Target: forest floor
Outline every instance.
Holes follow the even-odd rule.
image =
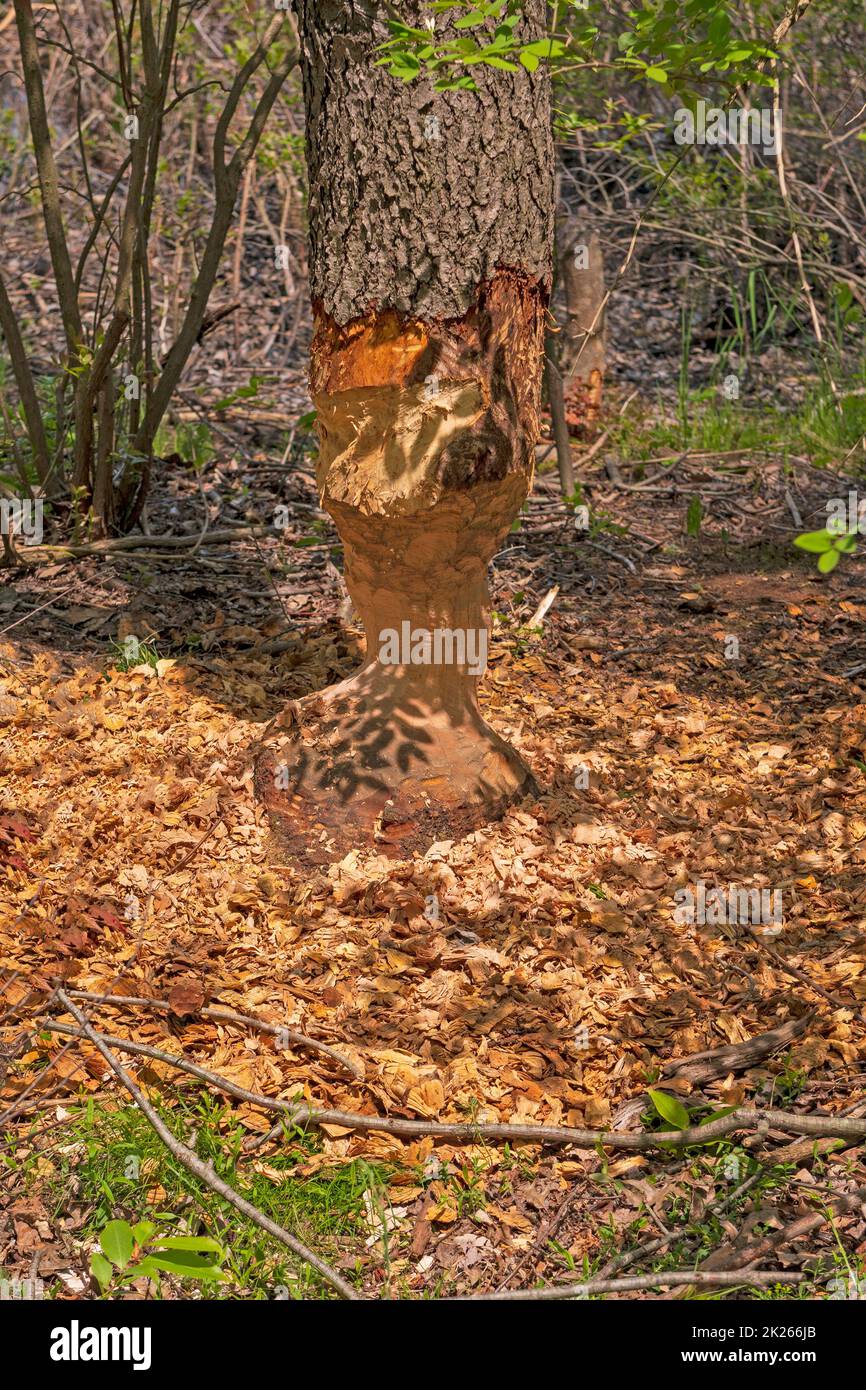
[[[163,1230],[218,1235],[229,1251],[220,1297],[328,1296],[316,1277],[181,1167],[130,1103],[94,1046],[32,1025],[70,1021],[52,987],[169,1002],[166,1009],[78,1000],[102,1031],[188,1059],[249,1092],[391,1119],[568,1126],[642,1133],[665,1127],[646,1092],[658,1084],[697,1118],[747,1103],[812,1115],[866,1114],[863,1086],[866,984],[866,668],[864,558],[850,555],[826,578],[791,543],[798,531],[823,526],[825,500],[850,486],[805,460],[743,449],[636,461],[598,449],[577,465],[591,528],[577,532],[547,471],[493,568],[494,637],[481,699],[485,715],[531,764],[541,792],[483,830],[404,862],[359,852],[312,876],[272,861],[251,786],[250,747],[283,702],[346,676],[362,655],[330,522],[319,513],[307,454],[292,455],[279,473],[266,431],[194,475],[176,462],[150,506],[149,529],[180,544],[73,556],[36,549],[0,586],[2,806],[0,820],[3,1124],[0,1266],[7,1277],[43,1279],[49,1297],[93,1296],[89,1260],[107,1220],[153,1218]],[[662,1270],[778,1270],[773,1286],[699,1291],[708,1297],[824,1297],[866,1268],[866,1225],[858,1201],[830,1206],[866,1185],[863,1143],[747,1131],[681,1150],[407,1138],[332,1124],[272,1134],[276,1114],[154,1060],[117,1053],[171,1126],[242,1193],[330,1261],[367,1297],[444,1297]],[[780,891],[782,928],[678,920],[676,889],[696,883]],[[202,1013],[208,1005],[241,1012],[328,1045],[331,1054]],[[287,505],[287,528],[255,537],[242,529]],[[683,1296],[657,1278],[651,1291],[624,1289],[616,1298]],[[166,1278],[164,1296],[199,1297],[195,1284]],[[121,653],[129,635],[147,644],[133,666]],[[559,592],[540,625],[529,620],[553,585]],[[228,543],[201,536],[205,505],[210,534],[240,528]],[[685,1071],[675,1061],[734,1047]]]

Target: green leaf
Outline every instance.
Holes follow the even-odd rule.
[[[740,49],[729,51],[726,55],[726,59],[728,63],[738,62],[743,61],[751,57],[751,49]]]
[[[186,1277],[194,1278],[212,1282],[225,1280],[227,1276],[218,1266],[201,1259],[191,1252],[178,1251],[168,1255],[163,1255],[158,1252],[148,1255],[146,1262],[148,1267]]]
[[[533,42],[523,47],[521,53],[528,53],[541,58],[561,56],[566,52],[565,45],[558,39],[546,39]]]
[[[677,1099],[667,1093],[656,1090],[650,1090],[648,1094],[658,1114],[675,1129],[680,1130],[688,1129],[690,1123],[688,1111]]]
[[[154,1279],[158,1284],[162,1273],[149,1255],[137,1263],[135,1267],[136,1276],[146,1277]]]
[[[794,541],[795,545],[809,552],[819,553],[830,550],[834,540],[826,529],[809,533],[804,533],[796,537]]]
[[[147,1242],[154,1233],[156,1229],[155,1223],[148,1221],[142,1221],[135,1224],[132,1228],[132,1233],[135,1244],[141,1247]]]
[[[462,29],[476,26],[484,21],[484,16],[479,10],[475,10],[460,19],[456,20],[454,26],[455,29]]]
[[[132,1256],[134,1244],[134,1238],[132,1229],[127,1221],[117,1220],[108,1223],[99,1236],[99,1242],[104,1255],[115,1265],[119,1268],[124,1268],[129,1262]]]
[[[160,1238],[157,1243],[160,1249],[150,1253],[158,1255],[161,1249],[168,1249],[216,1253],[223,1257],[223,1246],[213,1238],[202,1236],[198,1237],[172,1237]]]
[[[817,566],[820,573],[830,573],[840,561],[840,550],[834,549],[820,555]]]
[[[404,38],[413,37],[422,39],[427,37],[427,31],[420,29],[408,26],[398,20],[388,20],[388,26],[393,33],[398,36]]]
[[[732,1113],[738,1108],[734,1106],[729,1106],[710,1113],[699,1121],[699,1126],[707,1125]]]
[[[523,50],[520,55],[520,62],[530,73],[535,72],[539,66],[539,60],[536,56]]]
[[[416,69],[420,68],[420,62],[413,52],[409,50],[401,50],[394,53],[392,56],[393,61],[401,67],[407,67]]]
[[[647,78],[659,83],[667,83],[668,79],[668,73],[663,69],[653,66],[647,68],[645,74]]]
[[[514,72],[519,71],[519,67],[515,64],[496,56],[485,56],[481,59],[485,64],[501,70]]]
[[[90,1270],[103,1290],[107,1288],[113,1277],[113,1269],[111,1263],[101,1254],[95,1253],[91,1256],[90,1265]]]

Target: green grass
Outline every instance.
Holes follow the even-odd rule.
[[[112,642],[111,647],[113,669],[124,672],[140,665],[148,665],[155,669],[160,658],[157,649],[153,644],[141,641],[136,637],[130,636],[118,641]]]
[[[52,1145],[25,1161],[25,1181],[37,1185],[53,1220],[67,1215],[74,1206],[85,1218],[75,1237],[89,1247],[81,1266],[87,1266],[90,1247],[109,1220],[154,1221],[162,1234],[213,1236],[227,1248],[226,1283],[204,1286],[202,1296],[221,1299],[322,1299],[334,1296],[321,1280],[271,1237],[186,1171],[164,1146],[141,1113],[133,1107],[111,1110],[89,1103],[75,1107]],[[367,1233],[363,1196],[368,1191],[377,1206],[387,1178],[385,1170],[359,1160],[305,1177],[295,1171],[319,1147],[316,1135],[293,1134],[285,1138],[280,1153],[266,1157],[267,1169],[286,1175],[279,1179],[254,1171],[255,1155],[242,1155],[241,1146],[248,1133],[225,1106],[206,1095],[176,1093],[176,1104],[161,1113],[167,1125],[239,1193],[331,1263],[355,1251],[362,1252]],[[184,1280],[180,1297],[199,1297],[195,1281]],[[49,1177],[38,1164],[41,1155],[49,1157],[55,1170]],[[341,1270],[351,1283],[354,1272],[341,1264]]]
[[[839,467],[851,453],[853,466],[862,465],[864,455],[856,449],[866,434],[866,394],[857,393],[866,386],[866,376],[840,392],[838,402],[826,386],[816,386],[795,409],[783,410],[748,402],[720,400],[715,387],[680,394],[677,418],[659,406],[657,413],[631,412],[611,428],[611,448],[624,459],[639,461],[687,450],[721,454],[738,450],[766,451],[807,457],[818,466]]]
[[[74,1211],[82,1219],[75,1229],[83,1273],[100,1234],[110,1221],[154,1221],[160,1235],[214,1237],[226,1251],[225,1282],[200,1284],[194,1279],[167,1278],[159,1291],[152,1284],[147,1296],[238,1300],[327,1299],[335,1297],[316,1275],[179,1164],[135,1107],[112,1109],[90,1102],[67,1105],[68,1119],[21,1164],[8,1149],[0,1163],[39,1193],[53,1225]],[[358,1160],[310,1174],[297,1171],[320,1147],[316,1133],[288,1132],[278,1153],[263,1160],[268,1172],[255,1172],[255,1156],[242,1154],[242,1145],[249,1133],[220,1100],[191,1091],[175,1091],[173,1107],[160,1110],[167,1125],[238,1192],[357,1283],[368,1260],[365,1197],[375,1212],[386,1208],[390,1169]],[[731,1221],[738,1227],[755,1206],[800,1208],[804,1194],[802,1182],[794,1185],[795,1165],[765,1164],[733,1141],[720,1140],[710,1150],[696,1147],[645,1176],[652,1185],[665,1184],[666,1195],[656,1214],[675,1237],[663,1250],[640,1257],[616,1275],[696,1268],[729,1237]],[[844,1248],[836,1232],[836,1249],[824,1248],[808,1281],[755,1290],[744,1275],[742,1289],[697,1289],[691,1296],[697,1300],[745,1297],[756,1301],[826,1299],[831,1279],[864,1278],[866,1263]],[[547,1248],[573,1280],[593,1279],[612,1256],[623,1255],[658,1235],[658,1227],[642,1206],[624,1229],[612,1221],[600,1226],[598,1250],[579,1261],[554,1239]],[[438,1180],[453,1193],[459,1217],[470,1217],[485,1208],[484,1164],[469,1156],[417,1181]],[[518,1173],[526,1177],[534,1171],[525,1156],[506,1145],[500,1156],[501,1201]],[[623,1179],[611,1177],[605,1162],[591,1180],[609,1197],[623,1192]],[[827,1188],[831,1169],[818,1157],[809,1189]],[[436,1298],[454,1290],[445,1272],[421,1297]],[[695,1186],[708,1188],[707,1207],[694,1211]],[[394,1297],[413,1297],[401,1275],[390,1289]],[[387,1276],[392,1255],[386,1240],[380,1268]],[[740,1167],[729,1179],[724,1165],[735,1158]],[[745,1192],[729,1200],[746,1179],[755,1179]],[[44,1134],[39,1120],[33,1120],[32,1135]],[[47,1280],[46,1297],[58,1292]],[[395,1237],[404,1255],[404,1233]],[[94,1285],[85,1296],[100,1297]]]

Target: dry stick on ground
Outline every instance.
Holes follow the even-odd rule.
[[[759,936],[755,936],[755,941],[783,971],[831,1004],[835,1010],[844,1006],[821,986],[810,979],[808,975],[789,963],[765,940]]]
[[[609,1260],[596,1274],[596,1279],[606,1279],[665,1247],[674,1240],[680,1238],[682,1234],[680,1227],[675,1229],[667,1234],[641,1244],[629,1250],[623,1251]],[[759,1180],[761,1173],[757,1172],[724,1198],[720,1204],[715,1202],[710,1205],[711,1212],[720,1205],[722,1210],[727,1210]]]
[[[866,1187],[862,1187],[838,1199],[824,1211],[802,1216],[780,1230],[764,1237],[759,1241],[739,1250],[728,1248],[714,1251],[702,1265],[701,1270],[714,1271],[725,1268],[738,1270],[754,1261],[765,1257],[780,1247],[815,1231],[828,1221],[832,1222],[835,1218],[857,1210],[866,1203]]]
[[[363,1079],[364,1073],[362,1068],[328,1045],[294,1030],[270,1023],[250,1015],[217,1006],[204,1006],[194,1014],[217,1021],[247,1026],[271,1035],[278,1035],[288,1043],[318,1051],[329,1057],[358,1079]],[[170,1002],[154,998],[102,994],[81,990],[69,990],[69,996],[115,1007],[144,1007],[163,1012],[177,1013]]]
[[[172,1135],[155,1110],[97,1032],[91,1026],[86,1016],[62,990],[57,989],[57,998],[79,1023],[81,1034],[93,1043],[171,1153],[184,1167],[261,1228],[273,1236],[319,1273],[326,1282],[346,1300],[359,1301],[359,1295],[340,1275],[295,1237],[271,1220],[214,1173],[210,1167],[195,1152]]]
[[[815,1016],[815,1012],[811,1011],[800,1018],[791,1020],[777,1028],[751,1038],[740,1044],[723,1046],[719,1048],[697,1053],[689,1057],[668,1062],[662,1068],[664,1079],[685,1078],[697,1085],[726,1075],[730,1072],[745,1070],[773,1053],[789,1045],[805,1032]],[[663,1080],[658,1083],[663,1089]]]
[[[559,593],[559,585],[553,585],[548,591],[529,620],[527,626],[531,628],[536,626],[540,626],[549,610],[553,605]]]
[[[716,1120],[679,1131],[628,1133],[542,1125],[450,1123],[399,1119],[321,1108],[271,1098],[242,1088],[199,1065],[147,1045],[95,1032],[92,1028],[85,1036],[98,1037],[103,1045],[154,1059],[186,1072],[252,1105],[285,1113],[296,1126],[329,1124],[362,1131],[379,1131],[405,1138],[434,1137],[456,1144],[474,1144],[484,1140],[510,1140],[538,1144],[565,1144],[587,1149],[601,1146],[640,1151],[656,1148],[682,1148],[692,1144],[706,1144],[743,1128],[765,1131],[771,1127],[803,1135],[859,1139],[866,1138],[866,1119],[788,1114],[784,1111],[743,1107]],[[83,1036],[69,1025],[49,1021],[44,1029],[71,1037]],[[69,998],[58,989],[57,998]]]
[[[550,1217],[536,1233],[532,1245],[517,1260],[501,1279],[496,1288],[497,1294],[503,1290],[537,1257],[543,1254],[546,1248],[557,1234],[570,1207],[585,1193],[586,1183],[577,1183],[568,1190],[565,1197]]]
[[[76,557],[88,555],[96,555],[144,548],[169,550],[196,547],[202,543],[200,533],[177,536],[158,536],[132,535],[77,545],[73,544],[43,545],[27,547],[29,552],[36,560],[48,554],[64,554]],[[207,535],[207,545],[229,543],[239,539],[248,539],[259,535],[276,536],[282,534],[278,528],[266,525],[214,530]]]
[[[741,1273],[716,1272],[712,1273],[695,1273],[687,1271],[673,1271],[606,1280],[600,1279],[588,1282],[520,1291],[498,1291],[492,1294],[466,1295],[450,1301],[547,1301],[571,1298],[583,1298],[598,1294],[693,1285],[708,1287],[733,1287],[746,1286],[767,1287],[776,1284],[799,1283],[807,1278],[807,1274],[784,1271],[760,1270]]]

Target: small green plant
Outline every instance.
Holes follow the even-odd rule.
[[[539,625],[531,625],[521,622],[514,613],[506,613],[494,610],[491,614],[496,634],[502,636],[509,642],[509,648],[513,656],[520,658],[524,656],[533,644],[543,633],[543,628]],[[522,593],[514,596],[513,603],[517,605],[523,597]]]
[[[257,396],[263,379],[253,373],[248,384],[237,388],[214,404],[213,409],[217,411],[222,411],[226,410],[239,401],[246,400]]]
[[[817,567],[820,573],[827,574],[833,571],[838,564],[843,553],[849,553],[856,550],[857,531],[838,532],[826,529],[818,531],[803,533],[795,538],[794,544],[807,552],[818,554]]]
[[[143,664],[149,665],[155,669],[159,660],[159,655],[154,645],[142,641],[134,635],[130,635],[117,642],[112,642],[112,648],[114,669],[124,672]]]
[[[686,518],[686,530],[688,535],[694,538],[699,538],[704,514],[701,499],[697,496],[693,496],[689,501]]]
[[[657,1113],[667,1124],[677,1130],[686,1130],[690,1124],[690,1117],[689,1112],[683,1104],[673,1096],[665,1092],[657,1090],[649,1090],[648,1094]]]
[[[140,1277],[154,1278],[158,1286],[163,1273],[210,1282],[219,1282],[227,1278],[220,1267],[227,1254],[217,1240],[207,1236],[184,1237],[158,1235],[155,1223],[143,1220],[131,1226],[126,1220],[111,1220],[99,1234],[100,1251],[91,1256],[90,1269],[103,1294],[116,1292]]]
[[[664,1091],[653,1089],[647,1092],[656,1113],[664,1122],[666,1126],[676,1130],[683,1131],[694,1125],[700,1127],[731,1114],[736,1107],[726,1107],[710,1112],[699,1119],[696,1118],[701,1107],[690,1110],[674,1096]],[[719,1141],[711,1139],[702,1142],[714,1144]]]
[[[807,1073],[801,1068],[794,1065],[789,1057],[784,1057],[784,1069],[774,1078],[773,1087],[773,1097],[778,1099],[779,1104],[788,1105],[798,1098],[805,1088],[808,1080]]]

